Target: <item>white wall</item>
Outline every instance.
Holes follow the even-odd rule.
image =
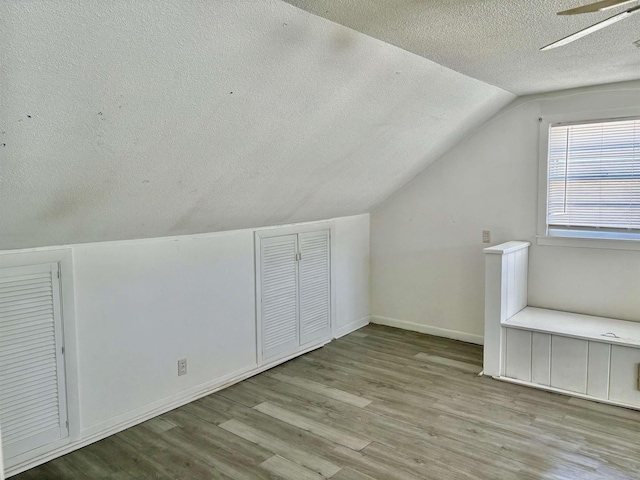
[[[205,237],[165,239],[115,244],[82,245],[74,248],[75,285],[81,409],[81,424],[85,430],[181,391],[256,365],[253,239],[253,231],[247,230]],[[188,358],[188,375],[177,377],[177,358]]]
[[[468,137],[371,214],[371,241],[372,315],[374,320],[476,342],[482,342],[484,306],[484,264],[482,230],[491,230],[492,245],[514,239],[531,241],[529,284],[529,304],[537,306],[640,321],[640,252],[535,245],[537,223],[539,118],[545,116],[640,105],[640,82],[629,82],[521,98],[507,107],[480,129]]]
[[[370,244],[369,240],[370,220],[369,214],[336,219],[335,224],[336,247],[333,253],[334,265],[336,276],[336,322],[334,334],[339,337],[369,323],[370,283]]]
[[[83,440],[148,416],[150,412],[160,410],[257,368],[256,347],[254,250],[254,229],[202,235],[77,245],[69,247],[73,255],[75,306],[76,344],[69,352],[76,351],[77,369],[78,411],[70,412],[70,419],[78,419],[80,423],[78,445]],[[369,214],[334,219],[333,265],[336,284],[336,330],[343,334],[368,322],[369,294],[368,250],[369,242]],[[38,248],[32,252],[0,252],[0,266],[19,263],[17,256],[46,254]],[[188,375],[177,377],[177,360],[180,356],[188,358]]]
[[[74,249],[81,411],[81,423],[84,429],[96,430],[96,426],[182,391],[256,366],[254,235],[252,230],[240,230],[207,236],[181,237],[131,242],[80,245]],[[334,262],[336,273],[336,328],[341,331],[368,316],[368,273],[369,215],[336,219]],[[188,358],[188,376],[177,377],[177,358]]]

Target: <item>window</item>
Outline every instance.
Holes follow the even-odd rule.
[[[572,123],[549,124],[548,145],[546,229],[547,236],[640,240],[640,117]]]

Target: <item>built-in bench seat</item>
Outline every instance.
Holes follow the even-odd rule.
[[[509,242],[486,249],[484,374],[503,380],[627,407],[640,409],[640,323],[609,318],[538,308],[527,305],[528,242]]]
[[[598,342],[632,346],[640,349],[640,323],[603,317],[594,316],[527,306],[522,310],[503,322],[503,327],[514,328],[589,340],[593,340]]]

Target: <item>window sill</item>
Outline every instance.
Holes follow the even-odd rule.
[[[616,239],[589,238],[575,237],[545,236],[539,235],[536,237],[537,245],[544,246],[549,246],[583,248],[614,249],[612,250],[640,250],[640,241],[636,240]]]

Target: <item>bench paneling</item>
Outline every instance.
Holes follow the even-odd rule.
[[[507,339],[506,356],[506,376],[525,381],[531,381],[531,332],[515,329],[507,329],[506,335]]]
[[[583,394],[586,394],[587,376],[588,352],[588,341],[560,336],[552,336],[551,359],[551,386],[557,388]]]
[[[551,367],[551,335],[533,332],[532,337],[532,371],[531,382],[542,385],[550,385]]]
[[[608,399],[609,395],[609,379],[610,365],[611,345],[598,342],[590,341],[589,346],[588,363],[587,394],[600,399]]]
[[[640,392],[638,389],[638,366],[640,363],[640,349],[618,346],[612,346],[611,356],[610,383],[609,400],[616,402],[640,406]]]

